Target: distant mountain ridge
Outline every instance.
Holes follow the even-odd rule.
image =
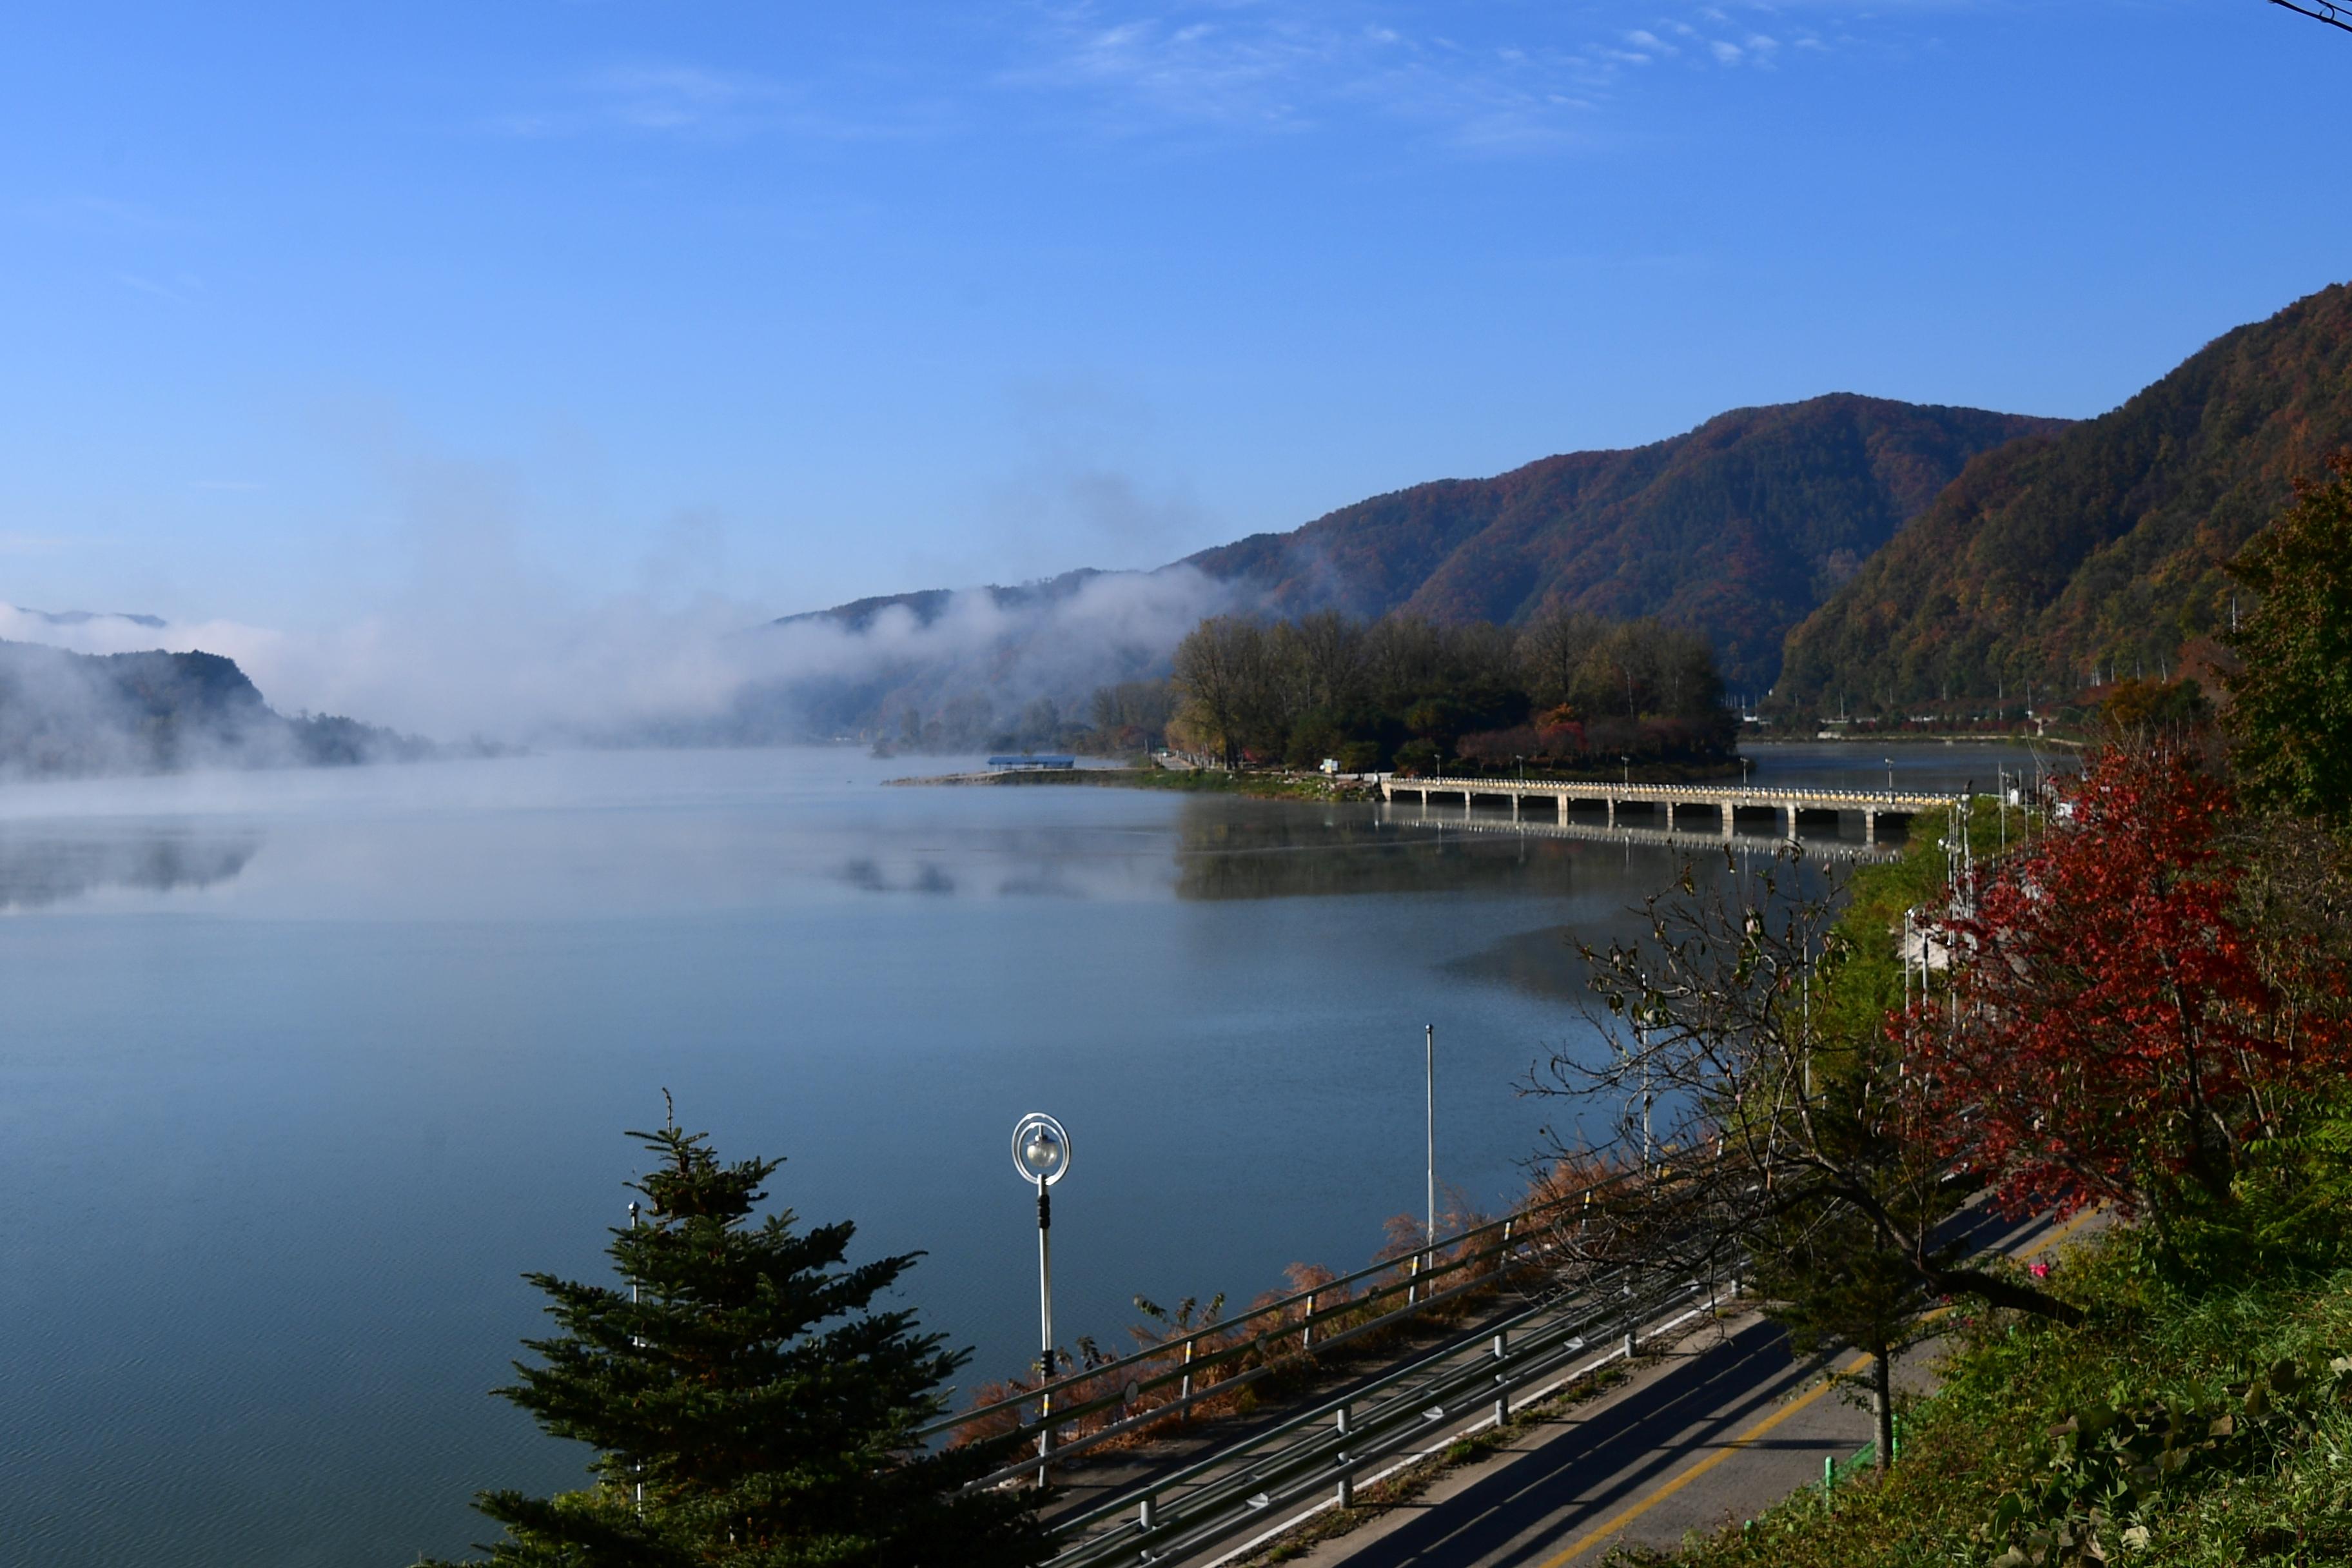
[[[348,719],[330,716],[283,717],[270,708],[235,661],[214,654],[152,651],[89,656],[39,645],[0,641],[0,773],[40,776],[167,772],[194,766],[247,767],[352,763],[379,758],[405,759],[430,753],[429,744]]]
[[[1733,684],[1760,690],[1777,673],[1782,636],[1934,498],[1974,456],[2017,438],[2063,430],[2063,420],[1834,394],[1793,404],[1729,411],[1685,434],[1638,447],[1551,456],[1490,479],[1438,480],[1357,502],[1286,532],[1255,535],[1141,574],[1081,569],[1029,584],[880,595],[776,622],[864,634],[882,625],[921,630],[978,605],[1003,623],[978,657],[966,641],[938,656],[971,662],[969,685],[983,688],[1062,633],[1055,617],[1126,581],[1198,575],[1200,612],[1239,607],[1290,616],[1331,607],[1370,618],[1401,608],[1442,621],[1519,621],[1555,605],[1623,618],[1651,615],[1709,636]],[[822,728],[853,732],[895,717],[898,708],[935,709],[956,683],[912,648],[863,684],[830,683],[814,702]],[[1104,681],[1146,673],[1172,649],[1130,636],[1105,665]]]
[[[2106,416],[1986,453],[1790,635],[1776,706],[1883,709],[1961,698],[2015,698],[2028,680],[2048,692],[2138,672],[2153,679],[2178,666],[2185,646],[2227,625],[2234,589],[2222,566],[2286,502],[2297,478],[2319,478],[2327,453],[2352,444],[2352,288],[2337,285],[2304,298],[2267,320],[2230,331]]]

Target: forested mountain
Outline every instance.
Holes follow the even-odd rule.
[[[987,744],[1049,734],[1096,686],[1165,675],[1175,643],[1203,616],[1228,612],[1290,617],[1327,608],[1370,622],[1396,611],[1444,625],[1523,624],[1549,610],[1628,620],[1646,616],[1707,636],[1734,689],[1760,690],[1777,672],[1782,636],[1981,452],[2012,439],[2063,429],[2063,421],[1838,395],[1723,415],[1686,434],[1636,448],[1550,457],[1492,479],[1437,481],[1360,502],[1288,532],[1253,536],[1148,574],[1076,571],[1030,585],[882,595],[774,623],[778,664],[794,672],[754,686],[700,738],[772,738],[787,734],[937,736],[939,745]]]
[[[423,754],[425,744],[349,719],[322,716],[289,719],[274,711],[234,661],[215,655],[155,651],[92,656],[30,644],[0,641],[0,773],[42,775],[161,772],[193,766],[265,766],[341,763]]]
[[[2222,564],[2287,501],[2295,479],[2322,478],[2326,454],[2352,442],[2352,289],[2334,286],[2266,320],[2226,333],[2109,415],[1986,454],[1791,634],[1774,706],[1792,712],[1843,706],[1862,712],[1999,697],[2019,704],[2028,680],[2040,691],[2063,691],[2141,672],[2153,679],[2178,668],[2184,646],[2229,621],[2233,589]]]
[[[1761,689],[1778,672],[1783,635],[1936,498],[1972,458],[2016,438],[2062,430],[2064,421],[1833,394],[1800,403],[1730,411],[1685,434],[1635,448],[1553,456],[1491,479],[1432,482],[1353,504],[1290,532],[1259,535],[1194,555],[1188,562],[1214,578],[1255,585],[1280,612],[1330,608],[1370,618],[1400,609],[1444,623],[1523,621],[1543,608],[1581,611],[1622,620],[1647,615],[1709,636],[1730,684]]]

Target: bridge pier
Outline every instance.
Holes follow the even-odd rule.
[[[1727,839],[1733,837],[1735,829],[1735,814],[1736,808],[1733,803],[1727,801],[1719,805],[1722,826],[1722,836]]]
[[[1864,813],[1864,840],[1866,845],[1874,846],[1876,842],[1876,828],[1878,814],[1874,809],[1865,809]]]
[[[1799,836],[1798,816],[1800,808],[1792,803],[1784,806],[1786,824],[1786,837],[1793,842]]]
[[[1612,795],[1604,798],[1607,814],[1607,826],[1612,829],[1616,825],[1616,798]]]

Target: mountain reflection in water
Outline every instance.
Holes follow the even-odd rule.
[[[0,836],[0,910],[41,909],[112,887],[160,892],[210,887],[236,878],[261,846],[257,834],[216,835],[183,830],[135,830],[115,837],[67,837],[16,830]]]

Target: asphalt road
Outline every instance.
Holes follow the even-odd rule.
[[[1753,1314],[1692,1336],[1619,1389],[1541,1424],[1491,1458],[1444,1477],[1423,1496],[1292,1561],[1321,1568],[1555,1568],[1597,1563],[1620,1541],[1668,1550],[1690,1531],[1707,1531],[1753,1517],[1804,1485],[1820,1483],[1825,1458],[1850,1457],[1872,1436],[1870,1414],[1830,1389],[1817,1363],[1798,1363],[1778,1328]],[[2063,1237],[2036,1223],[1990,1241],[2000,1250],[2028,1258]],[[1897,1366],[1901,1386],[1926,1387],[1935,1347],[1917,1348]],[[1839,1357],[1840,1370],[1859,1369],[1860,1357]]]

